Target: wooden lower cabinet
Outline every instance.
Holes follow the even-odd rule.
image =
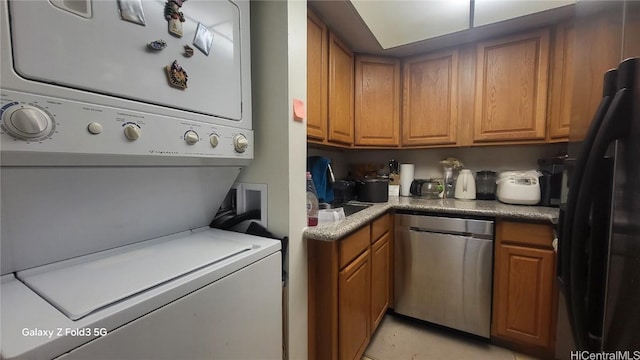
[[[370,340],[371,336],[384,315],[389,305],[391,280],[392,214],[385,214],[346,237],[336,241],[326,241],[308,240],[309,326],[309,358],[320,360],[360,360]]]
[[[499,344],[508,346],[520,351],[545,358],[552,357],[555,347],[555,331],[557,303],[557,292],[555,287],[556,265],[555,253],[552,248],[553,232],[551,225],[513,222],[507,221],[498,221],[496,227],[496,241],[495,252],[492,337]]]
[[[371,251],[371,332],[373,333],[381,321],[389,305],[390,284],[391,264],[390,241],[391,233],[387,232],[382,237],[372,244]]]
[[[371,263],[369,250],[366,251],[339,273],[338,307],[339,321],[338,341],[339,347],[339,359],[359,359],[368,345],[370,337],[370,297],[365,295],[370,293],[371,285]]]

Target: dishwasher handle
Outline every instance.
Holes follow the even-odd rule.
[[[401,229],[403,228],[415,231],[460,235],[484,238],[493,238],[494,232],[494,222],[490,220],[467,219],[422,215],[396,214],[395,221],[396,228]]]
[[[415,227],[409,227],[409,231],[436,234],[447,235],[460,236],[479,239],[493,240],[493,235],[489,234],[478,234],[467,232],[445,231],[434,231],[434,230]]]

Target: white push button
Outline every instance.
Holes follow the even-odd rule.
[[[219,143],[219,139],[217,135],[216,136],[215,134],[210,137],[210,144],[213,148],[217,147]]]
[[[103,130],[103,128],[101,124],[96,122],[91,122],[88,126],[88,131],[92,134],[96,135],[101,133]]]

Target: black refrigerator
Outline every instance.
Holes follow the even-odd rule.
[[[558,263],[558,280],[560,292],[556,357],[560,359],[573,359],[571,351],[608,352],[625,352],[629,358],[640,358],[640,57],[629,57],[600,77],[602,94],[597,110],[589,118],[587,130],[576,140],[570,138],[565,177],[567,186],[560,209]],[[616,6],[620,13],[620,58],[626,54],[624,47],[632,40],[640,43],[639,27],[627,27],[627,21],[638,21],[638,4],[634,1],[616,1],[605,6]],[[572,116],[572,138],[574,120],[585,122]],[[582,79],[576,79],[578,85]]]

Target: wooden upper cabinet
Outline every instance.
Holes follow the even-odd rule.
[[[328,99],[328,33],[326,25],[317,17],[309,11],[307,13],[307,137],[321,141],[326,139],[327,135],[327,112],[328,108],[327,103]]]
[[[399,135],[400,129],[400,61],[397,59],[367,56],[356,56],[355,61],[355,145],[384,146],[398,146],[400,139]]]
[[[561,141],[568,140],[571,116],[574,76],[574,69],[573,64],[575,44],[575,32],[572,20],[571,22],[557,25],[554,38],[554,47],[552,65],[551,82],[549,95],[550,106],[548,126],[548,134],[550,141]]]
[[[549,29],[535,31],[478,43],[477,47],[476,88],[473,141],[477,143],[485,142],[538,141],[543,142],[545,138],[549,68]]]
[[[447,145],[456,144],[457,140],[458,108],[458,50],[449,50],[418,57],[409,58],[403,62],[403,94],[402,145],[409,146],[440,145]]]
[[[331,31],[329,34],[329,65],[328,69],[329,73],[328,84],[328,140],[332,142],[336,142],[349,145],[353,144],[354,138],[354,57],[352,51],[336,36]]]
[[[576,60],[573,65],[575,74],[573,89],[573,98],[571,112],[571,126],[570,133],[572,142],[584,140],[596,112],[603,97],[603,76],[609,69],[616,68],[621,60],[620,53],[620,46],[623,42],[623,33],[620,28],[620,19],[622,19],[622,6],[613,2],[607,2],[619,8],[615,11],[606,11],[578,17],[574,20],[575,34],[575,41],[574,56]]]

